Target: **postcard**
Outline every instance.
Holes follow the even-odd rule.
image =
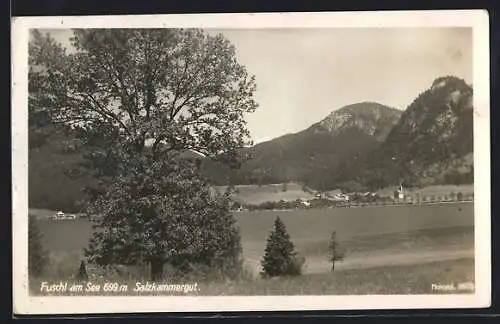
[[[481,308],[490,306],[491,288],[489,78],[489,37],[488,12],[479,10],[434,11],[214,14],[47,17],[15,17],[12,22],[12,79],[13,297],[15,314],[52,314],[258,311]]]

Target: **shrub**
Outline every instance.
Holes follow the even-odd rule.
[[[459,202],[460,201],[463,199],[463,195],[462,192],[458,192],[456,198]]]
[[[42,275],[48,263],[48,255],[43,245],[43,235],[40,231],[37,220],[33,217],[29,217],[28,222],[28,274],[37,277]]]
[[[301,275],[303,263],[305,262],[305,258],[300,258],[297,253],[284,224],[278,216],[274,223],[274,229],[267,240],[267,245],[265,250],[265,254],[261,262],[264,271],[260,274],[264,277],[289,276],[296,276]]]

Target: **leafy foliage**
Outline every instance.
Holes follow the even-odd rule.
[[[241,250],[239,232],[230,209],[230,200],[228,195],[212,195],[208,183],[199,178],[194,168],[185,166],[189,162],[171,160],[167,163],[163,161],[152,163],[143,162],[143,156],[128,161],[126,170],[116,178],[116,182],[108,189],[106,194],[94,202],[91,209],[93,214],[104,216],[96,220],[96,230],[87,254],[90,261],[101,265],[114,264],[133,264],[148,263],[155,265],[168,263],[180,270],[188,272],[193,264],[200,264],[227,270],[237,270]],[[154,279],[159,279],[163,273],[153,273]]]
[[[234,150],[250,143],[243,114],[254,111],[257,105],[252,98],[255,87],[254,78],[235,60],[235,49],[222,35],[208,36],[199,30],[155,29],[117,29],[101,30],[74,30],[72,41],[75,52],[69,54],[50,37],[44,37],[35,30],[30,47],[30,107],[33,112],[48,111],[53,122],[66,124],[84,132],[99,130],[109,136],[117,135],[131,143],[144,147],[146,139],[152,142],[153,151],[157,152],[161,143],[166,150],[190,149],[214,157],[234,157]]]
[[[87,186],[88,213],[97,216],[97,230],[87,252],[88,259],[102,265],[143,262],[150,262],[152,279],[161,278],[164,263],[168,262],[183,269],[193,262],[236,269],[240,250],[239,234],[229,209],[228,195],[212,195],[206,181],[198,176],[198,163],[193,163],[180,155],[185,152],[196,152],[212,159],[226,163],[232,168],[240,166],[238,149],[251,143],[243,115],[256,109],[257,105],[253,99],[255,80],[236,60],[234,47],[221,35],[210,36],[198,29],[87,29],[73,31],[72,50],[68,51],[50,37],[34,31],[29,49],[30,115],[48,116],[52,124],[65,126],[76,139],[77,148],[82,154],[81,172],[98,181]]]
[[[301,274],[302,268],[304,261],[303,259],[299,258],[297,253],[284,224],[278,216],[274,223],[274,229],[267,240],[267,244],[263,258],[261,262],[263,269],[262,275],[270,277],[283,276],[296,276]]]
[[[48,256],[47,252],[44,247],[43,242],[43,235],[40,230],[37,221],[34,217],[29,217],[28,220],[28,271],[30,275],[37,277],[42,275],[48,263]]]

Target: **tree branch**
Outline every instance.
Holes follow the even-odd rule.
[[[90,106],[91,109],[96,112],[100,114],[101,114],[101,116],[110,118],[115,121],[119,123],[122,127],[129,135],[133,137],[133,134],[123,122],[114,114],[109,111],[104,107],[94,98],[92,94],[85,94],[86,95],[100,108],[98,109],[97,109],[91,105]]]

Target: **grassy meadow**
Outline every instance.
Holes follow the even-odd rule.
[[[204,294],[297,294],[348,293],[354,294],[373,293],[428,293],[429,282],[468,281],[474,279],[474,221],[473,204],[469,202],[448,204],[387,206],[353,208],[315,209],[287,211],[269,211],[237,212],[236,216],[242,235],[243,252],[247,273],[240,283],[205,283],[199,293]],[[85,219],[55,222],[41,219],[40,224],[51,259],[49,280],[57,280],[70,277],[77,272],[84,248],[87,244],[92,231],[91,223]],[[277,215],[282,219],[299,253],[306,258],[302,277],[260,280],[260,261],[273,223]],[[344,261],[336,263],[335,272],[330,272],[331,266],[328,260],[328,238],[333,229],[337,232],[338,241],[346,248],[346,257]],[[50,211],[32,210],[39,216]]]
[[[311,274],[307,274],[297,277],[283,277],[271,279],[262,279],[253,277],[245,277],[237,281],[215,282],[197,282],[197,290],[188,293],[180,292],[152,292],[142,293],[132,291],[138,280],[120,280],[120,286],[127,285],[129,291],[108,293],[102,292],[93,294],[98,295],[126,296],[135,295],[146,295],[150,296],[179,295],[219,296],[229,295],[238,296],[273,295],[356,295],[437,294],[459,294],[474,293],[473,289],[457,289],[453,291],[442,291],[432,289],[433,284],[461,286],[459,284],[474,283],[474,258],[460,258],[456,259],[422,263],[415,265],[392,265],[369,268]],[[40,287],[42,280],[35,280],[31,286],[33,295],[40,295],[40,291],[34,287]],[[182,284],[193,285],[193,282],[172,282],[166,281],[167,284]],[[96,281],[92,284],[102,284],[106,281]],[[72,295],[71,291],[65,295]],[[144,284],[146,280],[139,281]],[[51,295],[59,295],[57,292]],[[75,293],[76,296],[82,293]]]
[[[241,204],[257,205],[265,202],[282,200],[287,201],[294,201],[298,199],[310,200],[316,198],[312,193],[304,191],[302,186],[296,183],[287,183],[285,184],[264,184],[260,186],[254,185],[238,185],[234,187],[236,191],[233,195],[233,200]],[[227,187],[223,186],[217,186],[213,188],[219,192],[224,192]]]
[[[312,188],[305,192],[303,187],[297,183],[288,183],[286,184],[264,184],[260,186],[254,185],[238,185],[234,187],[236,191],[233,195],[233,199],[240,204],[257,205],[267,202],[272,201],[276,202],[281,200],[288,201],[294,201],[298,199],[305,200],[310,200],[315,198]],[[474,193],[474,185],[433,185],[421,188],[404,188],[406,195],[413,198],[419,196],[420,198],[427,197],[432,197],[436,198],[449,197],[453,194],[462,193],[464,198],[469,197]],[[396,187],[389,187],[376,191],[377,194],[384,197],[392,197]],[[213,189],[219,192],[223,192],[226,188],[225,186],[217,186]]]
[[[448,196],[452,193],[456,194],[460,192],[466,197],[474,194],[474,184],[468,185],[437,185],[429,186],[421,188],[403,188],[408,196],[414,197],[418,195],[421,197],[443,197]],[[377,190],[377,194],[384,196],[392,196],[395,189],[392,187],[390,188],[385,188],[378,191]]]
[[[400,294],[422,294],[447,293],[447,292],[432,290],[432,284],[451,284],[458,285],[462,283],[474,282],[474,258],[461,258],[434,262],[429,262],[413,265],[394,265],[382,266],[364,269],[356,269],[303,275],[295,278],[280,278],[268,280],[258,279],[249,280],[234,284],[228,283],[217,283],[201,284],[199,294],[204,295],[281,295],[285,294],[290,295],[369,295]],[[448,293],[472,293],[472,290],[457,290]]]

